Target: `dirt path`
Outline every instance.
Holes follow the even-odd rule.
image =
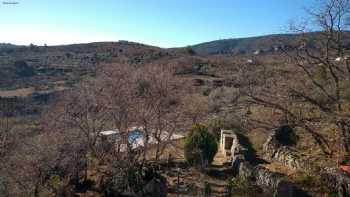
[[[178,189],[179,189],[179,197],[199,196],[203,196],[204,188],[205,183],[209,184],[211,192],[211,197],[222,197],[226,196],[226,193],[229,179],[232,178],[233,174],[229,166],[225,164],[226,158],[219,152],[215,157],[213,162],[211,166],[204,171],[206,172],[201,172],[194,168],[185,168],[180,170],[179,175],[179,188],[177,188],[177,172],[169,173],[167,175],[167,179],[169,186],[170,191],[168,196],[173,197],[177,197]]]

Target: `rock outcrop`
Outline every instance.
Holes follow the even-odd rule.
[[[286,126],[277,129],[273,131],[266,141],[263,146],[264,155],[263,156],[265,160],[272,161],[277,161],[295,170],[308,170],[312,168],[309,162],[302,157],[300,153],[293,149],[292,147],[295,143],[295,135],[293,135],[293,132],[290,127]]]
[[[331,190],[337,193],[337,196],[342,197],[350,197],[350,176],[347,174],[335,168],[328,168],[322,173],[321,174],[321,179],[322,185],[324,185],[328,187]]]

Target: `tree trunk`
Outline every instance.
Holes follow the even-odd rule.
[[[339,134],[340,136],[340,140],[341,150],[338,151],[340,151],[346,155],[349,155],[350,151],[350,121],[346,120],[340,120],[337,124],[340,130]]]
[[[84,169],[85,167],[84,172],[84,183],[86,183],[88,179],[88,158],[87,157],[85,158]]]
[[[34,193],[34,197],[39,197],[39,183],[37,183],[36,185],[35,183]]]
[[[160,150],[161,142],[159,141],[157,142],[156,151],[155,160],[158,161],[159,160]]]

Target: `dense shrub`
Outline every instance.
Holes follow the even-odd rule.
[[[190,46],[187,46],[185,49],[186,53],[188,53],[190,55],[195,55],[196,54],[195,50]]]
[[[185,140],[184,149],[185,157],[188,163],[192,165],[202,165],[202,166],[213,161],[215,155],[218,149],[218,145],[214,135],[209,132],[207,128],[204,125],[196,124],[190,130]]]
[[[211,89],[207,87],[202,90],[202,94],[205,96],[209,96],[211,91]]]
[[[277,140],[282,144],[286,146],[295,146],[297,144],[298,138],[298,137],[293,129],[293,128],[288,125],[285,125],[278,128],[278,131],[276,135]]]
[[[16,75],[18,75],[20,77],[30,77],[34,75],[35,75],[35,69],[31,67],[24,61],[16,61],[14,64],[14,66],[16,70]]]

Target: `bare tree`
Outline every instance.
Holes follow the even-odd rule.
[[[135,120],[133,114],[135,111],[135,85],[137,82],[135,78],[135,68],[132,68],[130,65],[119,64],[115,65],[111,65],[107,66],[101,73],[99,77],[100,82],[99,86],[104,90],[101,93],[106,101],[107,107],[110,112],[111,118],[112,116],[113,125],[117,130],[122,131],[126,131],[134,124]]]
[[[287,71],[275,70],[268,73],[261,69],[242,76],[242,80],[245,84],[240,90],[241,94],[249,97],[248,106],[255,105],[273,109],[275,114],[280,114],[280,120],[286,123],[301,127],[310,133],[326,154],[331,154],[332,151],[327,140],[314,129],[320,124],[332,124],[337,126],[339,132],[341,148],[347,155],[350,150],[350,137],[349,133],[350,125],[350,114],[346,107],[349,102],[349,93],[348,88],[350,76],[349,67],[348,49],[349,43],[349,36],[348,32],[349,28],[350,5],[348,0],[324,0],[319,10],[307,10],[313,20],[312,27],[320,30],[320,32],[311,33],[307,33],[305,27],[302,28],[294,26],[293,29],[298,33],[299,37],[297,44],[284,49],[284,54],[291,60],[286,64],[292,66],[287,69],[295,70],[291,72]],[[265,78],[266,74],[270,75]]]
[[[64,116],[64,124],[68,127],[66,128],[76,129],[80,132],[86,141],[86,144],[90,152],[94,156],[98,156],[97,142],[99,134],[103,130],[110,119],[111,115],[106,102],[102,96],[103,88],[99,86],[93,81],[87,81],[82,83],[78,90],[76,90],[66,97],[67,101],[64,107],[65,111]]]
[[[171,67],[163,65],[147,65],[145,68],[138,70],[137,100],[138,108],[141,113],[139,113],[139,120],[147,134],[146,138],[151,137],[156,140],[156,144],[155,159],[158,160],[164,149],[170,143],[172,135],[178,130],[179,122],[181,113],[180,110],[182,103],[182,92],[184,88],[183,82],[174,76],[174,71]]]
[[[176,78],[172,69],[167,66],[159,65],[145,65],[141,67],[134,67],[130,65],[117,65],[105,66],[95,80],[89,79],[84,81],[76,88],[66,92],[45,116],[43,123],[44,131],[50,131],[68,143],[52,152],[55,163],[50,163],[50,167],[59,165],[62,170],[67,171],[67,175],[62,177],[72,182],[79,183],[81,173],[86,181],[89,169],[99,170],[103,177],[100,182],[108,188],[111,183],[116,190],[133,192],[140,189],[143,166],[148,158],[146,154],[152,151],[158,160],[164,149],[170,142],[172,135],[178,128],[180,115],[182,90],[182,81]],[[116,129],[123,139],[112,143],[108,151],[100,148],[100,133],[105,129]],[[139,128],[144,138],[143,143],[136,146],[131,140],[134,136],[134,127]],[[60,161],[66,160],[62,153],[70,150],[70,158],[77,158],[71,165],[63,165]],[[91,157],[100,164],[105,164],[103,168],[93,166]],[[47,185],[52,191],[57,193],[55,186]],[[42,185],[43,181],[38,178],[38,185]],[[149,139],[153,139],[151,148]]]
[[[183,102],[184,104],[183,109],[184,107],[183,111],[184,115],[188,117],[191,121],[192,126],[193,125],[201,122],[207,116],[209,112],[208,105],[208,100],[207,98],[197,94],[190,94],[185,96],[184,95]]]
[[[39,131],[38,135],[22,137],[15,150],[5,156],[2,161],[0,171],[5,180],[7,185],[11,185],[8,188],[8,192],[10,196],[24,196],[28,195],[33,196],[41,196],[44,194],[54,194],[57,196],[61,196],[64,194],[72,194],[72,188],[78,184],[80,180],[80,176],[85,168],[84,167],[85,163],[84,159],[86,154],[83,148],[80,137],[70,131],[63,131],[57,132],[52,126],[49,130]]]
[[[117,193],[122,191],[135,192],[142,184],[141,176],[143,168],[146,164],[147,160],[150,159],[149,155],[154,153],[157,161],[165,147],[170,144],[170,140],[178,125],[180,108],[182,104],[179,99],[182,87],[182,82],[177,80],[172,69],[164,65],[144,65],[140,67],[134,67],[130,65],[110,65],[103,70],[99,80],[104,82],[100,84],[103,89],[102,93],[103,97],[107,102],[108,110],[112,118],[111,119],[112,125],[124,136],[123,143],[128,146],[121,151],[112,152],[105,158],[109,161],[105,163],[110,167],[104,173],[104,177],[101,184]],[[135,128],[139,128],[142,134],[143,144],[133,144],[138,142],[131,141],[135,136]]]
[[[87,181],[88,177],[88,171],[93,163],[93,158],[102,159],[105,153],[98,144],[99,134],[108,124],[111,118],[111,114],[107,107],[107,102],[103,97],[103,89],[93,80],[85,80],[77,88],[66,92],[55,105],[50,108],[50,113],[46,113],[46,117],[44,117],[43,126],[46,131],[54,131],[57,133],[67,137],[67,139],[71,139],[72,146],[77,148],[71,153],[75,152],[77,157],[79,156],[79,165],[76,165],[77,170],[74,175],[74,182],[79,182],[78,174],[83,168],[84,172],[84,181]],[[74,141],[73,138],[79,140]]]

